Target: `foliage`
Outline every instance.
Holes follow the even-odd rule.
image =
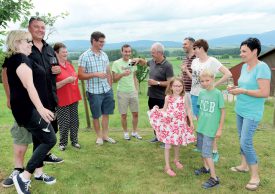
[[[137,69],[136,74],[139,84],[139,89],[140,87],[141,82],[145,80],[147,78],[149,71],[149,69],[147,65],[143,66],[139,65],[137,65]],[[141,93],[141,90],[139,90],[139,93]]]
[[[50,37],[49,36],[56,32],[54,25],[58,19],[63,19],[69,15],[69,13],[67,12],[63,12],[58,15],[53,15],[50,13],[48,13],[44,15],[42,15],[38,12],[36,12],[34,17],[38,17],[42,19],[45,23],[47,30],[47,34],[46,34],[44,39],[46,40]],[[26,17],[26,15],[21,23],[21,27],[23,28],[27,28],[28,27],[29,17]]]
[[[21,18],[22,17],[27,16],[30,14],[29,10],[33,8],[33,4],[32,4],[31,0],[0,0],[0,35],[5,35],[5,30],[8,24],[8,22],[15,22],[20,20]],[[0,46],[4,45],[3,44],[3,41],[1,39]]]

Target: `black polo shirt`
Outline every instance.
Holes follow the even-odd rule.
[[[50,61],[50,57],[55,57],[54,49],[43,40],[42,41],[43,45],[41,53],[40,51],[34,44],[32,47],[32,52],[29,56],[29,57],[32,61],[33,78],[35,87],[36,87],[38,93],[41,101],[44,107],[54,111],[56,106],[57,106],[56,83],[56,75],[52,74]]]
[[[149,61],[148,60],[147,64],[149,67],[149,79],[153,79],[157,81],[166,81],[174,76],[173,69],[172,65],[165,59],[160,63],[156,63],[153,59]],[[162,99],[163,101],[165,98],[165,93],[166,87],[158,86],[159,85],[156,85],[148,87],[148,93],[147,93],[150,98]]]

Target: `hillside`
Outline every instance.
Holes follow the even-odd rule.
[[[255,37],[259,38],[266,49],[265,50],[272,47],[275,47],[275,30],[259,34],[237,34],[235,35],[222,37],[214,39],[208,40],[211,49],[212,48],[230,48],[239,47],[240,43],[244,40],[249,37]],[[131,45],[131,46],[137,50],[148,50],[154,42],[158,42],[157,41],[151,40],[139,40],[135,41],[127,42],[112,43],[108,43],[104,46],[104,50],[109,50],[120,49],[121,46],[126,43]],[[83,51],[89,48],[90,44],[89,40],[66,40],[64,42],[67,47],[69,51]],[[182,42],[166,41],[158,41],[160,42],[167,48],[182,48]]]

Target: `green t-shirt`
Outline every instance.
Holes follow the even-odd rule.
[[[209,91],[204,89],[199,94],[198,100],[198,104],[200,107],[199,115],[197,132],[198,132],[205,135],[209,137],[215,137],[217,130],[219,126],[221,114],[221,108],[224,108],[224,99],[222,94],[220,90],[219,90],[215,88],[214,89]]]
[[[135,85],[134,82],[134,73],[137,69],[137,66],[129,66],[129,61],[125,62],[122,58],[115,61],[114,62],[112,66],[112,71],[118,74],[119,74],[123,73],[126,69],[130,69],[131,70],[131,74],[127,76],[122,77],[118,82],[117,91],[126,92],[131,92],[136,91]]]

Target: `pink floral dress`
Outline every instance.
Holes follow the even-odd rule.
[[[158,140],[162,142],[167,144],[178,145],[186,145],[196,141],[193,131],[187,124],[187,116],[185,108],[184,100],[184,96],[182,96],[175,98],[172,96],[168,96],[168,106],[166,112],[160,110],[158,106],[154,106],[152,110],[148,111],[149,119],[151,125],[156,132]]]

